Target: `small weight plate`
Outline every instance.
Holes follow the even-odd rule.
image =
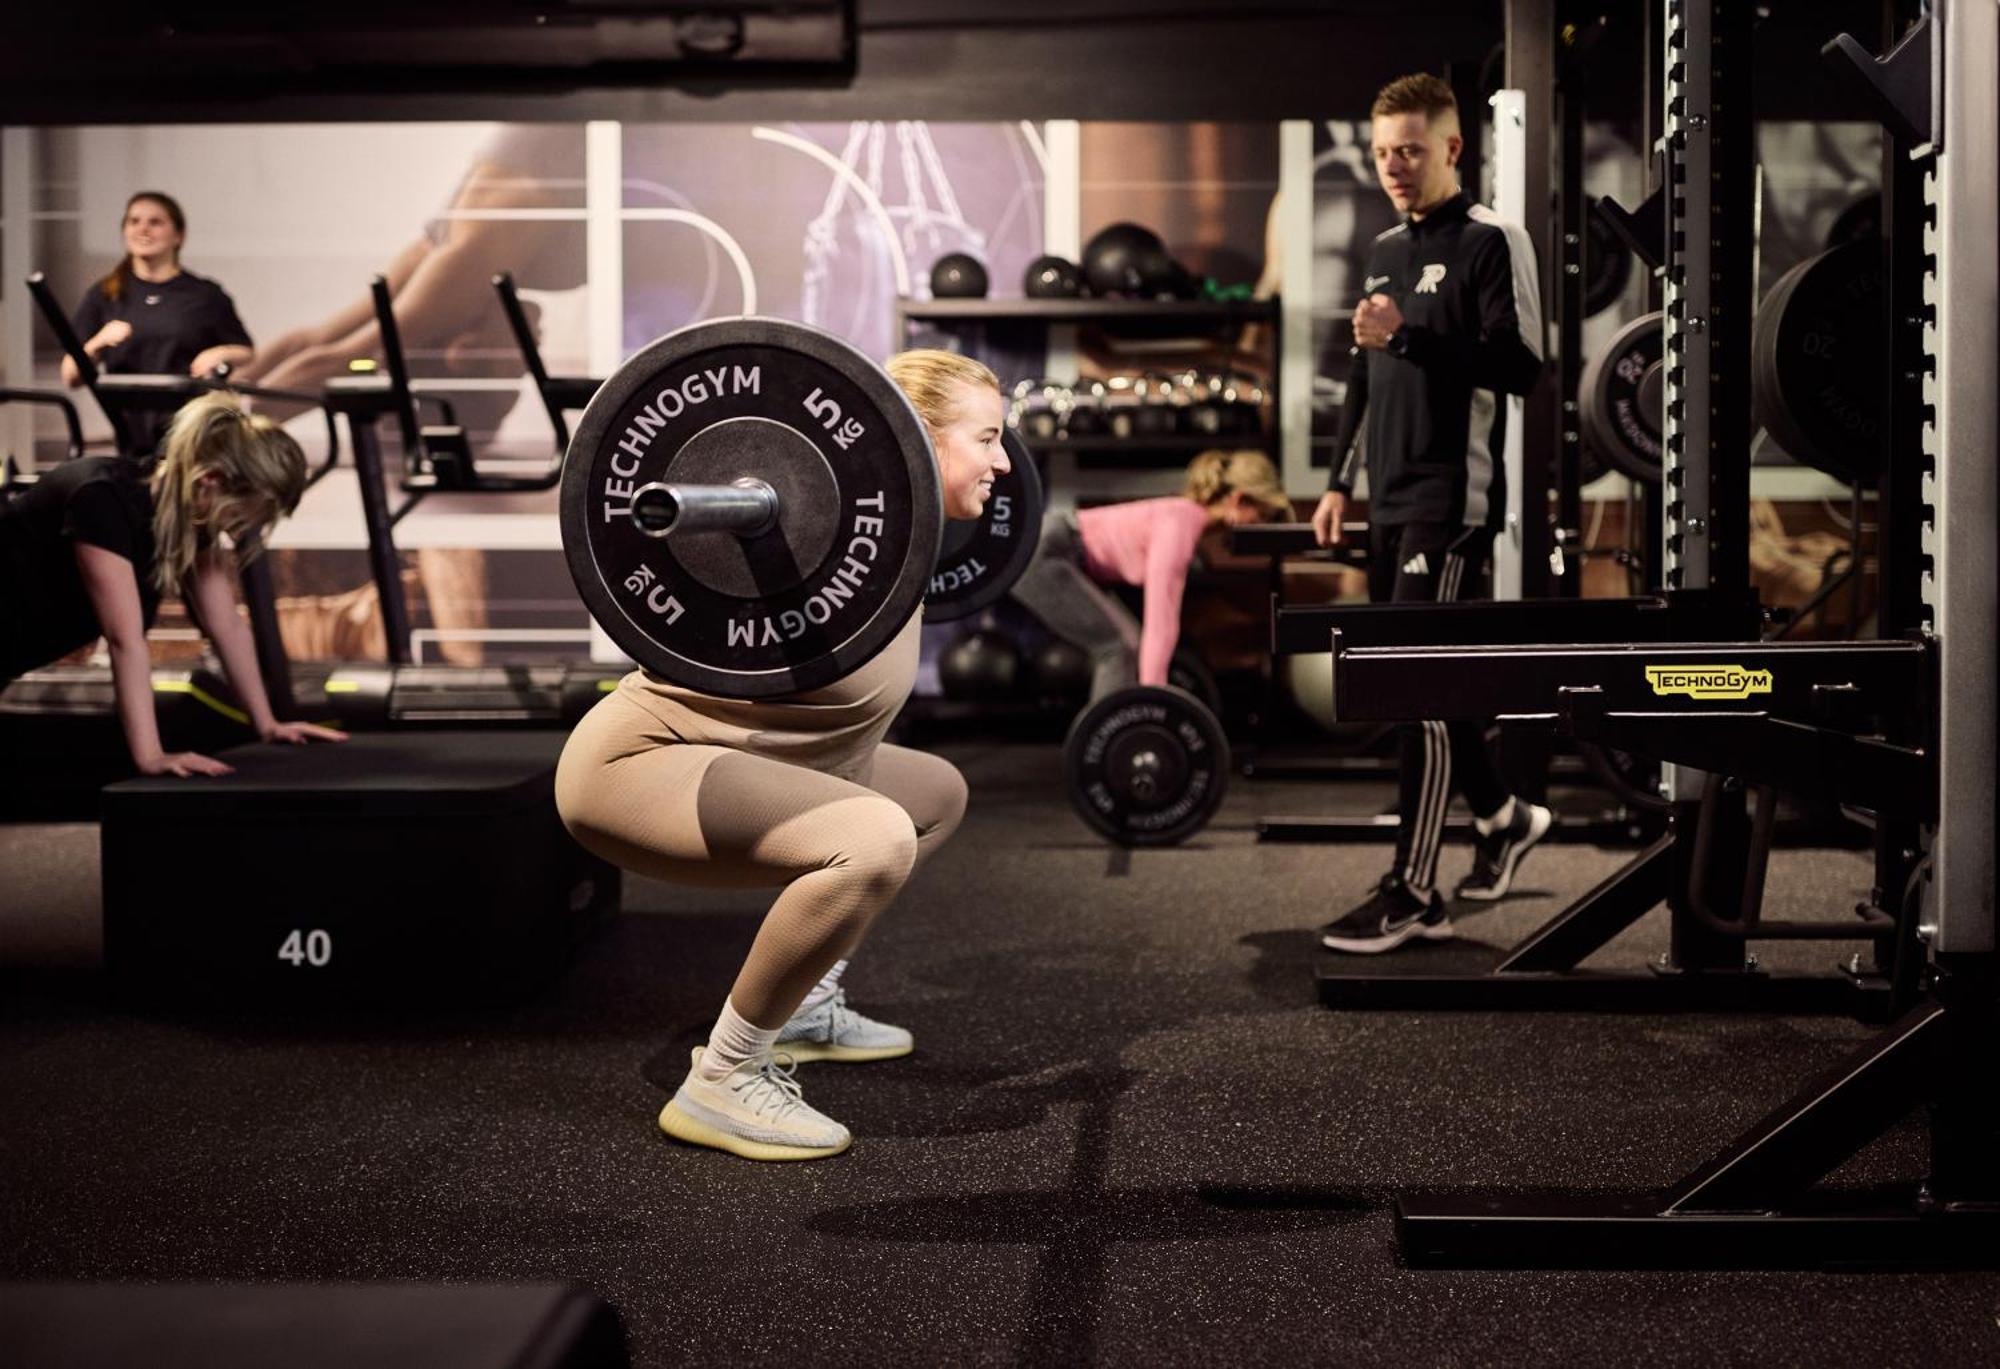
[[[853,346],[821,330],[783,320],[743,317],[698,324],[661,338],[635,355],[598,390],[582,416],[567,455],[561,491],[561,524],[566,559],[587,608],[617,645],[648,671],[677,685],[726,697],[763,698],[811,691],[853,672],[896,637],[920,604],[937,561],[943,514],[935,458],[921,420],[889,376]],[[633,491],[648,483],[727,484],[744,476],[764,480],[780,494],[777,523],[756,537],[713,531],[657,538],[641,532],[630,515]]]
[[[944,622],[966,618],[999,600],[1025,571],[1035,552],[1044,510],[1044,491],[1035,461],[1017,434],[1008,429],[1002,435],[1011,470],[997,478],[980,519],[946,521],[937,568],[930,580],[925,600],[925,621]]]
[[[1582,427],[1587,445],[1613,467],[1638,482],[1657,483],[1662,477],[1664,404],[1664,342],[1663,315],[1655,311],[1628,322],[1586,363],[1578,388]]]
[[[1175,687],[1137,686],[1110,693],[1083,711],[1073,723],[1064,745],[1065,788],[1080,817],[1098,833],[1123,846],[1174,845],[1201,830],[1213,816],[1226,790],[1230,751],[1216,716],[1191,695]]]

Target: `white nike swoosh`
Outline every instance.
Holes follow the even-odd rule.
[[[1388,283],[1391,278],[1385,275],[1365,278],[1364,285],[1364,290],[1372,290],[1381,285]]]

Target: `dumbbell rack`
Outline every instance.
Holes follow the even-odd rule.
[[[896,303],[896,338],[908,339],[913,324],[926,324],[952,330],[975,324],[1022,338],[1055,325],[1095,325],[1119,334],[1165,336],[1242,331],[1252,325],[1266,325],[1274,342],[1282,333],[1282,306],[1279,298],[1255,301],[1169,301],[1105,299],[963,299],[917,300],[904,298]],[[1230,442],[1218,436],[1181,434],[1128,438],[1096,436],[1056,440],[1034,440],[1023,437],[1038,454],[1074,453],[1081,464],[1112,467],[1176,466],[1201,450]],[[1277,415],[1283,413],[1278,367],[1274,356],[1266,391],[1269,418],[1261,446],[1282,467]]]

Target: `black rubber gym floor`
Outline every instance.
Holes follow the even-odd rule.
[[[1216,824],[1190,847],[1113,857],[1061,803],[1054,746],[998,744],[941,748],[967,771],[975,801],[965,827],[880,924],[847,980],[857,1006],[915,1029],[920,1051],[900,1063],[802,1068],[809,1099],[854,1128],[853,1151],[817,1165],[759,1166],[668,1142],[652,1124],[752,933],[760,899],[628,882],[624,913],[550,992],[521,1010],[307,1021],[129,1012],[104,1003],[93,975],[8,974],[0,1066],[0,1276],[12,1279],[579,1281],[617,1306],[638,1363],[1068,1364],[1991,1364],[2000,1361],[2000,1273],[1430,1273],[1397,1266],[1389,1204],[1406,1191],[1661,1188],[1713,1152],[1869,1030],[1840,1017],[1333,1014],[1314,1001],[1312,930],[1380,872],[1383,847],[1257,846],[1253,815],[1365,804],[1381,794],[1358,785],[1238,784]],[[1502,947],[1616,867],[1623,852],[1544,846],[1524,866],[1517,896],[1461,925],[1470,940]],[[8,888],[36,900],[91,896],[93,828],[0,830]],[[1869,866],[1857,852],[1786,851],[1773,857],[1769,917],[1841,910],[1864,891]],[[1857,1186],[1917,1175],[1925,1138],[1913,1121],[1835,1176]],[[1630,965],[1665,943],[1657,913],[1615,951]],[[1457,967],[1475,952],[1466,947],[1393,957],[1412,968]],[[1833,946],[1778,947],[1778,965],[1830,964]],[[1455,880],[1468,855],[1448,849],[1443,877]]]

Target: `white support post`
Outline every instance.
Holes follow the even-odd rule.
[[[0,372],[9,386],[27,387],[33,385],[33,310],[24,281],[34,268],[35,222],[32,215],[35,181],[36,130],[23,127],[0,128],[0,293],[7,305],[0,313]],[[0,457],[10,452],[25,461],[34,448],[35,406],[17,404],[0,407]]]
[[[623,318],[623,218],[622,124],[615,121],[592,121],[586,125],[586,242],[587,362],[590,375],[608,378],[624,360]],[[591,624],[591,660],[612,663],[626,658],[624,654],[592,619]]]
[[[1046,155],[1044,190],[1044,252],[1079,263],[1081,255],[1081,127],[1077,120],[1049,120],[1040,126]],[[1075,325],[1050,325],[1046,330],[1046,375],[1067,380],[1076,378],[1078,366]],[[1074,503],[1077,482],[1074,456],[1055,454],[1050,456],[1051,498],[1059,507]]]
[[[1283,411],[1275,415],[1282,441],[1281,480],[1288,494],[1316,499],[1325,489],[1325,477],[1316,477],[1311,467],[1312,398],[1315,368],[1312,347],[1313,253],[1313,123],[1308,120],[1285,120],[1279,126],[1278,234],[1283,302],[1282,329],[1277,360]]]
[[[1996,624],[2000,624],[2000,394],[2000,251],[1992,227],[2000,217],[2000,95],[1996,95],[1996,68],[2000,68],[2000,10],[1992,0],[1953,0],[1937,9],[1943,65],[1939,147],[1925,196],[1936,205],[1936,226],[1925,238],[1937,265],[1925,288],[1936,319],[1925,327],[1925,350],[1935,359],[1924,397],[1937,414],[1924,439],[1934,467],[1925,482],[1924,501],[1935,513],[1925,548],[1936,566],[1922,588],[1933,612],[1940,653],[1939,817],[1922,926],[1938,953],[1988,952],[1996,946],[1995,903],[1996,731],[2000,731]]]
[[[1525,401],[1519,396],[1501,395],[1498,400],[1507,406],[1506,436],[1501,456],[1505,473],[1506,507],[1503,526],[1493,548],[1493,598],[1515,602],[1523,597],[1524,455]],[[1502,219],[1519,225],[1532,222],[1527,201],[1528,176],[1527,95],[1523,90],[1497,91],[1488,101],[1492,110],[1494,210]]]

